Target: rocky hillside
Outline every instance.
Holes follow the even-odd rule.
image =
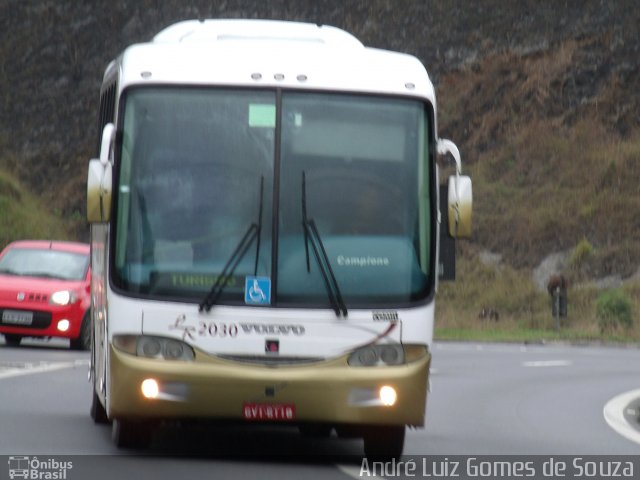
[[[353,33],[370,46],[407,52],[418,56],[431,72],[440,98],[440,135],[453,139],[461,148],[465,165],[475,179],[476,229],[470,251],[487,250],[501,255],[512,265],[532,268],[552,252],[574,251],[581,242],[588,254],[581,258],[581,275],[632,275],[640,264],[640,195],[640,134],[640,35],[640,11],[635,0],[604,1],[484,0],[480,2],[435,0],[211,0],[207,1],[145,0],[134,2],[126,0],[2,0],[0,8],[0,166],[15,175],[71,224],[78,237],[87,237],[84,216],[85,164],[96,148],[96,110],[99,85],[105,64],[128,44],[150,39],[156,31],[178,20],[190,18],[231,17],[288,19],[336,25]]]

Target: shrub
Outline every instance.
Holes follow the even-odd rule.
[[[590,257],[594,254],[594,248],[590,242],[584,237],[576,246],[571,253],[570,257],[568,261],[569,265],[573,267],[579,267],[583,263]]]
[[[625,328],[629,328],[633,325],[632,306],[631,301],[625,293],[620,289],[614,289],[605,292],[599,295],[596,301],[596,315],[601,332],[613,330],[620,326]]]

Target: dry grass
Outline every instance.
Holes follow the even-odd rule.
[[[635,324],[631,329],[608,332],[603,338],[595,314],[595,301],[602,292],[595,287],[594,279],[616,274],[627,279],[640,270],[640,127],[630,120],[620,83],[615,77],[585,102],[577,102],[565,92],[575,87],[575,65],[591,44],[589,39],[571,40],[547,51],[524,57],[512,52],[498,54],[477,65],[444,78],[439,87],[444,135],[459,142],[466,168],[474,180],[474,234],[471,243],[461,245],[456,283],[441,285],[437,311],[437,334],[442,338],[471,338],[533,340],[537,338],[583,340],[640,340],[640,281],[628,280],[623,288],[634,306]],[[532,281],[532,270],[550,253],[572,250],[575,254],[570,267],[565,273],[573,281],[569,296],[569,313],[558,333],[547,292],[537,290]],[[502,254],[504,263],[498,267],[482,265],[477,258],[480,249]],[[478,319],[478,313],[485,307],[497,309],[501,317],[498,322]],[[623,120],[627,128],[622,134],[617,127]]]
[[[640,215],[640,128],[637,119],[627,122],[624,135],[616,129],[620,119],[629,117],[616,75],[601,89],[588,85],[590,96],[578,102],[574,94],[583,78],[576,68],[594,42],[586,38],[581,40],[571,40],[532,55],[522,56],[512,52],[496,54],[464,70],[453,73],[442,79],[438,88],[443,136],[456,140],[461,148],[465,167],[474,179],[474,243],[504,255],[507,262],[517,268],[532,268],[550,253],[572,249],[584,238],[594,246],[595,254],[583,266],[582,277],[597,277],[618,274],[628,278],[640,265],[640,230],[635,219]]]
[[[51,211],[38,199],[21,185],[18,180],[4,169],[0,168],[0,212],[2,212],[2,227],[0,231],[0,249],[11,241],[19,239],[69,239],[69,234],[65,222]]]
[[[568,315],[561,318],[560,331],[551,310],[551,300],[547,292],[538,290],[532,281],[529,270],[517,270],[505,265],[491,266],[483,265],[474,252],[467,248],[459,259],[457,280],[452,283],[441,283],[436,304],[436,339],[478,339],[494,341],[541,341],[548,340],[621,342],[640,341],[640,280],[629,282],[622,289],[633,304],[634,325],[629,329],[622,328],[602,333],[596,315],[596,300],[602,292],[591,283],[580,284],[570,287],[568,294]],[[494,308],[499,314],[498,320],[479,317],[483,308]]]

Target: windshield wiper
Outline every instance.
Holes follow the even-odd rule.
[[[63,276],[58,275],[60,274],[55,274],[47,272],[39,271],[36,271],[32,272],[24,272],[18,275],[24,276],[42,278],[53,279],[64,280],[68,280]]]
[[[204,311],[209,312],[216,303],[231,278],[233,273],[255,239],[257,238],[256,253],[254,268],[254,275],[257,275],[258,264],[260,248],[260,235],[262,227],[263,196],[264,190],[264,176],[261,176],[260,183],[260,193],[258,223],[252,223],[245,233],[227,261],[221,273],[217,276],[216,281],[207,295],[199,305],[199,312]]]
[[[65,279],[65,277],[60,276],[56,274],[48,273],[50,272],[34,271],[18,271],[13,269],[7,268],[0,268],[0,274],[4,274],[8,275],[26,277],[50,278],[55,279]]]
[[[309,243],[310,243],[317,263],[319,267],[331,305],[337,317],[343,316],[348,317],[348,311],[342,295],[323,242],[316,225],[314,219],[308,219],[306,204],[306,174],[303,170],[302,175],[302,211],[306,259],[307,271],[310,272]]]
[[[17,276],[21,276],[23,275],[22,273],[12,269],[7,268],[4,268],[0,269],[0,274],[4,274]]]

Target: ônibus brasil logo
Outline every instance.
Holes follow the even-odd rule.
[[[44,459],[38,459],[38,457],[20,456],[10,456],[8,462],[9,476],[11,480],[18,478],[33,480],[67,480],[67,471],[73,468],[72,461],[62,461],[50,458]]]

